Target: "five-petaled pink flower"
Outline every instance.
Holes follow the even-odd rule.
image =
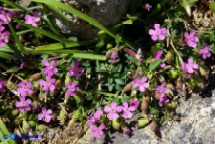
[[[167,32],[166,28],[160,28],[160,24],[154,24],[155,30],[151,29],[149,30],[149,34],[150,34],[153,41],[155,41],[159,39],[160,40],[164,40],[165,39],[165,35]]]
[[[124,118],[131,118],[133,114],[133,112],[137,109],[133,106],[129,105],[129,103],[125,102],[122,104],[122,112],[121,116]]]
[[[115,120],[119,117],[118,113],[122,111],[122,107],[121,106],[117,106],[117,103],[116,102],[112,102],[110,108],[109,106],[105,106],[104,109],[104,111],[108,113],[107,116],[109,120]]]
[[[94,125],[96,125],[96,123],[100,121],[101,115],[102,117],[103,111],[102,110],[98,110],[92,115],[94,116],[88,116],[87,119],[87,123],[90,127]]]
[[[0,80],[0,92],[4,92],[6,85],[6,81],[5,81],[1,79]]]
[[[15,104],[18,109],[19,107],[19,111],[21,112],[25,111],[23,110],[30,111],[31,109],[31,107],[29,105],[33,102],[29,99],[25,100],[26,97],[21,96],[20,98],[20,102],[16,102]]]
[[[19,96],[25,97],[28,93],[29,95],[33,94],[33,90],[31,89],[32,85],[32,84],[33,83],[29,82],[24,83],[26,82],[20,82],[19,85],[19,89],[18,87],[17,92],[21,95]]]
[[[145,8],[147,11],[151,11],[149,10],[153,7],[151,5],[147,3],[145,6]]]
[[[42,109],[42,113],[38,114],[38,120],[40,120],[44,119],[46,123],[49,123],[51,121],[52,115],[51,117],[52,111],[53,110],[49,109],[47,110],[44,106]]]
[[[161,82],[163,83],[159,86],[155,86],[154,90],[158,92],[159,94],[164,95],[166,94],[164,93],[169,93],[170,91],[170,89],[165,87],[166,86],[166,82]]]
[[[0,25],[4,24],[8,24],[11,20],[11,16],[13,15],[13,12],[11,11],[6,12],[3,8],[0,8]]]
[[[133,83],[133,88],[138,88],[139,86],[139,90],[142,92],[144,92],[146,87],[147,89],[149,87],[149,83],[147,82],[145,81],[147,81],[147,77],[143,76],[145,77],[140,78],[142,79],[134,78]]]
[[[198,69],[198,64],[194,64],[193,61],[192,57],[191,59],[190,57],[188,60],[188,63],[183,62],[182,65],[183,72],[184,71],[190,73],[194,73],[194,69]]]
[[[104,134],[103,129],[104,131],[105,127],[102,123],[99,127],[95,126],[96,125],[91,126],[91,130],[93,131],[91,134],[92,137],[98,138]]]
[[[8,43],[9,42],[8,37],[10,34],[10,32],[9,31],[5,31],[4,32],[5,28],[4,26],[0,26],[0,47],[3,46],[4,43]]]
[[[40,20],[39,14],[36,10],[33,14],[33,16],[28,14],[25,15],[25,23],[31,25],[35,27],[37,27],[37,24]]]
[[[66,91],[66,95],[71,96],[75,96],[75,93],[79,91],[80,91],[80,89],[75,82],[71,82],[73,83],[68,84],[70,83],[65,84],[67,85],[65,86],[69,89]]]
[[[199,53],[197,54],[202,55],[203,59],[205,59],[211,57],[211,55],[210,51],[211,47],[209,45],[203,44],[202,48],[197,52]]]
[[[54,75],[54,74],[58,72],[58,69],[54,66],[56,65],[56,61],[54,60],[52,60],[49,64],[48,60],[44,60],[42,63],[43,66],[45,66],[47,67],[43,69],[43,73],[50,77]]]
[[[197,42],[199,41],[198,37],[195,36],[195,32],[193,31],[191,31],[190,34],[187,32],[184,33],[184,36],[186,40],[185,40],[188,46],[194,48],[197,46]]]
[[[80,67],[79,68],[80,61],[75,61],[74,66],[70,66],[70,71],[68,73],[69,76],[76,76],[74,77],[79,78],[82,73],[84,72],[84,68]]]
[[[39,83],[43,88],[44,91],[50,91],[48,90],[53,91],[55,88],[56,79],[52,78],[54,79],[50,78],[52,77],[46,76],[46,81],[42,80],[39,81]]]

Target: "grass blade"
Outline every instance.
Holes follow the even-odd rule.
[[[8,59],[12,59],[16,60],[18,58],[15,57],[13,57],[15,56],[7,53],[1,52],[0,53],[0,58]]]
[[[39,50],[47,50],[45,51],[50,50],[57,50],[65,48],[68,48],[81,46],[91,44],[96,42],[96,40],[91,40],[87,41],[83,41],[77,42],[65,43],[61,44],[63,43],[57,43],[45,45],[36,47],[35,49],[36,51]]]
[[[1,134],[5,134],[9,136],[10,133],[9,132],[2,120],[0,118],[0,128]],[[15,141],[10,139],[6,139],[8,140],[3,140],[4,144],[6,142],[9,144],[15,144]],[[2,136],[1,135],[1,137],[2,137]]]
[[[28,12],[28,10],[17,4],[8,0],[0,0],[1,1],[4,3],[9,5],[14,8],[17,8],[26,12]]]

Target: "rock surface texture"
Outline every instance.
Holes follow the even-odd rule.
[[[185,101],[183,99],[177,109],[177,113],[181,115],[181,120],[177,121],[165,122],[161,128],[162,138],[160,139],[155,136],[152,132],[149,127],[141,129],[135,129],[133,132],[133,136],[129,138],[128,136],[124,136],[123,134],[119,133],[110,134],[107,142],[104,137],[95,141],[92,140],[89,135],[84,138],[79,140],[78,144],[100,144],[104,143],[123,144],[214,144],[215,142],[215,90],[209,90],[202,96],[193,96]],[[214,85],[212,89],[215,89]]]
[[[126,13],[129,5],[130,0],[58,0],[81,11],[86,14],[92,18],[96,19],[98,21],[102,24],[106,26],[112,26],[115,24],[117,24]],[[75,35],[80,37],[84,39],[87,39],[95,37],[98,31],[95,27],[80,19],[73,15],[67,14],[69,13],[64,12],[67,17],[74,23],[72,24],[59,16],[55,13],[53,13],[53,14],[56,19],[56,23],[59,28],[63,34],[70,35]]]

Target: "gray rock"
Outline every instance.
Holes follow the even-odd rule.
[[[182,100],[179,106],[176,111],[183,116],[180,122],[172,121],[165,122],[161,128],[162,138],[160,139],[156,137],[149,127],[141,129],[134,129],[133,136],[129,138],[120,133],[115,133],[110,135],[110,139],[113,144],[195,144],[214,144],[215,142],[215,96],[209,97],[193,96],[186,101]],[[89,135],[85,137],[85,144],[92,144],[94,143],[99,144],[104,143],[104,137],[99,139],[94,142],[89,137]],[[84,143],[80,139],[79,144]],[[212,93],[215,93],[213,90]]]
[[[92,18],[96,19],[98,21],[102,24],[106,26],[112,26],[115,24],[117,24],[126,13],[128,8],[129,2],[132,0],[58,0],[60,1],[79,10],[83,12]],[[73,15],[67,14],[69,13],[64,12],[64,14],[74,23],[72,24],[61,17],[54,13],[53,14],[56,19],[56,23],[59,28],[63,34],[70,35],[76,35],[84,39],[87,39],[95,37],[98,31],[95,27],[80,19]]]

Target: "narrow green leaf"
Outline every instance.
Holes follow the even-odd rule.
[[[151,71],[157,68],[161,62],[163,60],[159,59],[158,60],[154,60],[151,64],[150,62],[149,68]]]
[[[57,50],[67,48],[76,47],[86,45],[93,43],[97,42],[95,41],[97,40],[89,40],[87,41],[72,42],[70,43],[57,43],[46,45],[36,47],[35,50]]]
[[[26,24],[23,22],[13,17],[13,20],[17,22],[22,25],[34,30],[35,31],[48,37],[63,43],[64,42],[65,42],[67,41],[49,32],[43,30],[39,28],[31,26],[31,25]]]
[[[10,134],[8,130],[2,120],[0,118],[0,130],[2,134],[6,134],[9,135]],[[7,140],[6,141],[7,143],[10,144],[15,144],[15,141],[10,139],[9,139]],[[1,135],[1,137],[2,137],[2,136]],[[4,142],[5,142],[5,141],[4,141]]]
[[[87,53],[75,53],[75,55],[74,53],[72,57],[77,58],[86,59],[99,60],[104,60],[102,61],[106,60],[106,57],[102,55],[91,54]]]
[[[14,59],[14,60],[18,58],[14,57],[15,56],[4,52],[0,52],[0,58],[9,59]]]
[[[9,28],[17,44],[20,51],[24,52],[25,50],[23,46],[21,41],[19,40],[18,36],[15,31],[13,27],[9,22],[8,24]]]

